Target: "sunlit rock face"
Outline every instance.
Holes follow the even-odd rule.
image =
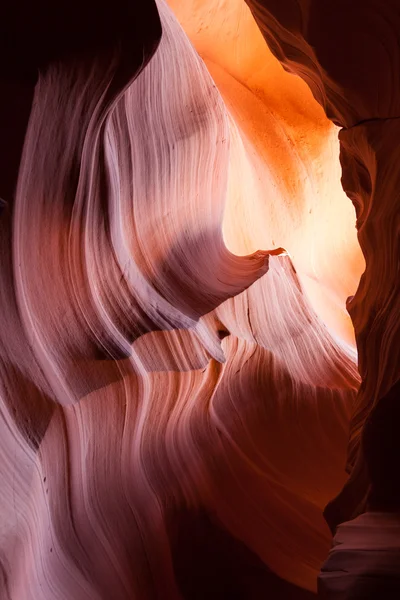
[[[249,5],[271,50],[288,70],[301,76],[309,85],[315,97],[324,108],[328,117],[343,128],[340,133],[340,154],[343,186],[356,208],[358,237],[366,262],[366,268],[354,298],[349,299],[348,308],[354,324],[358,350],[359,370],[362,380],[351,425],[348,467],[352,472],[350,482],[336,502],[329,507],[326,514],[332,528],[341,522],[359,513],[364,508],[368,482],[359,448],[360,435],[364,421],[370,410],[400,377],[399,265],[398,194],[399,177],[396,159],[400,109],[400,95],[398,75],[400,8],[397,0],[384,1],[370,0],[360,6],[359,2],[305,0],[301,1],[247,0]]]
[[[345,305],[347,297],[355,293],[364,264],[356,234],[354,209],[342,189],[340,177],[338,130],[328,119],[303,80],[286,72],[269,50],[248,7],[240,0],[229,1],[213,0],[199,2],[195,1],[170,0],[170,4],[206,65],[223,97],[230,121],[230,158],[228,190],[223,227],[226,244],[237,254],[244,254],[262,248],[269,249],[282,246],[289,252],[307,296],[315,310],[335,335],[354,344],[354,330]]]
[[[374,168],[394,146],[394,128],[387,121],[385,138],[369,123],[340,132],[344,187],[354,200],[355,209],[340,187],[338,128],[327,119],[318,99],[331,119],[339,82],[316,94],[312,66],[290,56],[317,99],[301,78],[285,72],[266,44],[248,7],[242,2],[159,2],[141,24],[129,12],[118,43],[111,42],[96,52],[52,55],[36,86],[16,190],[1,213],[0,358],[1,407],[0,466],[0,596],[14,600],[62,599],[313,598],[318,574],[331,546],[331,534],[322,514],[325,507],[345,486],[349,425],[355,409],[359,424],[372,388],[377,396],[383,381],[366,377],[373,357],[382,362],[381,379],[391,363],[390,379],[395,380],[397,364],[385,355],[397,335],[392,310],[378,312],[375,303],[387,301],[398,263],[397,238],[382,239],[385,256],[370,262],[381,219],[395,227],[396,211],[390,208],[396,176],[381,179]],[[273,53],[285,63],[285,52],[276,48],[290,33],[302,46],[291,5],[250,5]],[[353,329],[346,311],[346,298],[354,295],[364,270],[360,286],[350,305],[360,355],[361,391]],[[354,107],[347,113],[348,101],[334,115],[336,125],[354,125]],[[366,267],[356,238],[356,218]],[[379,273],[380,286],[372,291],[372,279]],[[130,37],[129,18],[136,25]]]

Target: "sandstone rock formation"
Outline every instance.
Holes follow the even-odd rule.
[[[18,52],[13,68],[2,69],[8,92],[4,107],[20,129],[2,190],[6,202],[0,214],[1,269],[0,388],[1,416],[0,459],[0,597],[11,600],[201,598],[313,598],[318,575],[331,545],[331,534],[322,511],[340,493],[327,515],[331,528],[361,512],[369,481],[358,449],[361,427],[372,406],[399,377],[397,170],[395,164],[398,84],[395,65],[384,67],[385,44],[395,56],[398,4],[368,1],[362,20],[348,3],[249,1],[229,0],[158,0],[141,13],[140,3],[116,5],[106,44],[107,12],[87,40],[81,23],[77,46],[70,47],[73,19],[28,59]],[[36,67],[40,67],[14,194],[15,175]],[[24,92],[22,107],[12,111],[16,88]],[[338,125],[343,186],[356,210],[340,187]],[[378,47],[366,51],[365,35]],[[342,47],[334,43],[341,23]],[[370,29],[373,14],[380,26]]]

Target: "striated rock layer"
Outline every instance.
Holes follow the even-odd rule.
[[[1,452],[0,520],[0,596],[11,600],[161,598],[313,598],[318,574],[332,542],[323,514],[324,506],[343,489],[350,420],[353,416],[351,465],[354,460],[360,426],[373,401],[398,377],[395,310],[398,261],[395,208],[391,200],[396,189],[395,166],[384,158],[394,147],[396,128],[378,97],[374,116],[388,121],[355,124],[369,118],[367,100],[356,106],[369,83],[362,78],[354,95],[329,69],[329,57],[317,60],[300,29],[322,19],[313,2],[304,3],[304,22],[280,0],[279,5],[249,4],[274,54],[305,79],[336,125],[345,126],[340,135],[344,187],[354,200],[356,214],[339,186],[337,129],[328,120],[302,80],[284,72],[263,41],[246,5],[216,1],[180,3],[157,1],[162,32],[154,9],[130,37],[129,13],[119,38],[98,49],[36,58],[42,70],[35,90],[15,194],[1,212],[0,359]],[[366,270],[349,308],[357,337],[361,386],[345,299],[355,292],[362,269]],[[354,506],[339,501],[337,511],[354,510]],[[361,257],[354,226],[357,216],[358,238],[367,263]],[[383,253],[371,253],[379,239]],[[380,239],[383,226],[394,234]]]

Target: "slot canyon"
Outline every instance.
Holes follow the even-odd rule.
[[[89,0],[8,0],[0,9],[0,422],[0,600],[394,600],[400,598],[400,167],[400,0],[116,0],[109,6]]]

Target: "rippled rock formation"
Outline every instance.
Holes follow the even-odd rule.
[[[361,22],[345,2],[323,15],[320,3],[304,1],[295,12],[293,2],[248,2],[253,14],[243,2],[157,0],[143,9],[120,2],[111,17],[101,11],[88,39],[91,12],[83,13],[75,44],[73,9],[57,35],[39,19],[35,23],[43,41],[30,55],[18,52],[3,70],[3,115],[10,114],[6,135],[15,142],[2,183],[0,298],[0,400],[1,404],[0,469],[0,595],[6,599],[257,598],[315,598],[317,576],[333,539],[323,514],[326,505],[342,491],[326,513],[331,528],[362,511],[369,481],[359,448],[360,430],[371,407],[398,378],[398,254],[396,165],[386,159],[396,151],[396,78],[389,79],[388,101],[366,77],[364,60],[381,85],[387,85],[379,51],[370,57],[363,44],[350,45],[350,34],[368,31],[369,4]],[[370,37],[394,46],[397,14],[394,9]],[[332,37],[342,11],[348,13],[339,54]],[[24,141],[23,136],[37,66],[40,70]],[[354,202],[355,210],[340,186],[338,125],[344,189]],[[347,297],[358,348],[358,367],[352,326],[344,305]],[[6,16],[18,31],[17,14]],[[306,81],[283,70],[277,59]],[[31,28],[18,32],[32,41]]]

